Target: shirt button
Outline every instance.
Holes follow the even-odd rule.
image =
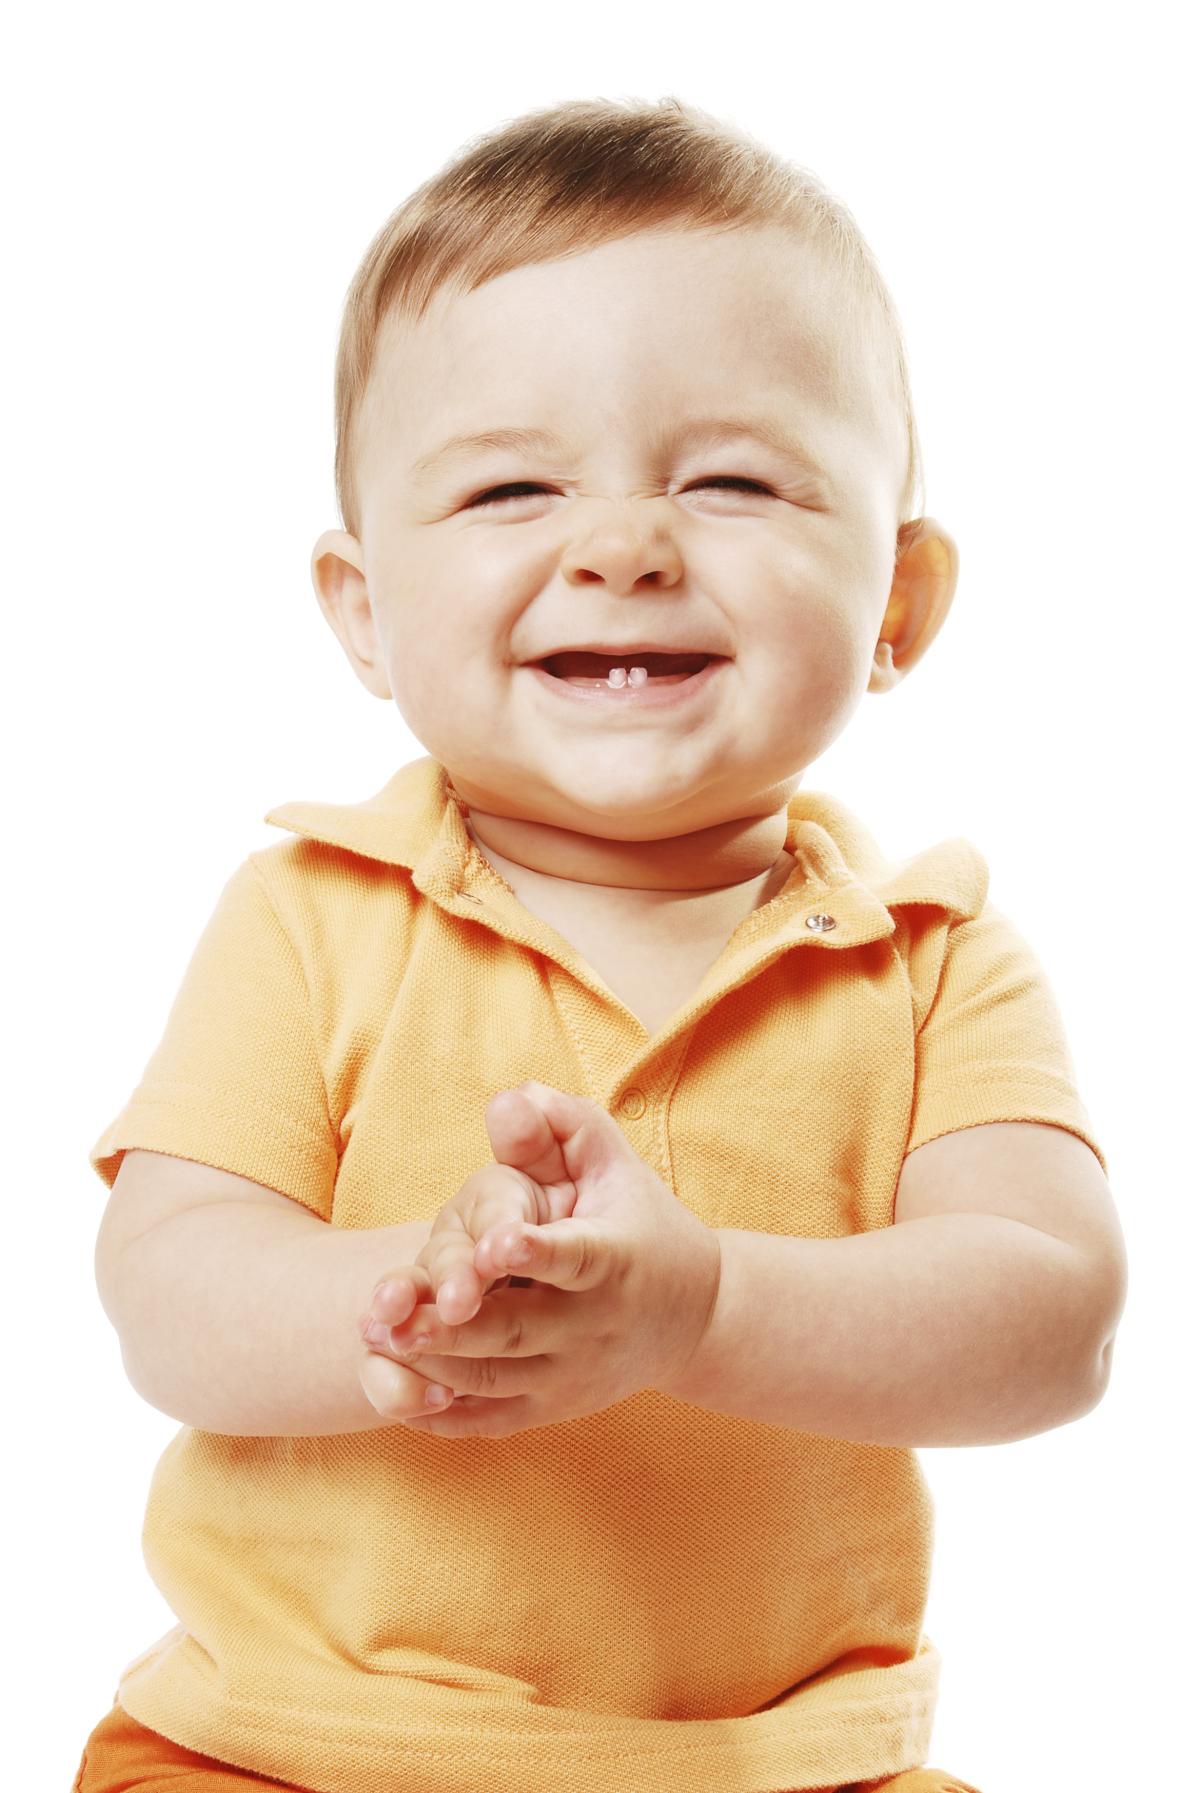
[[[643,1092],[639,1089],[632,1087],[622,1095],[619,1104],[619,1109],[622,1115],[631,1119],[640,1118],[645,1112],[647,1103]]]
[[[825,913],[814,913],[807,916],[805,920],[805,925],[809,930],[819,932],[826,932],[836,927],[837,923],[835,918]]]

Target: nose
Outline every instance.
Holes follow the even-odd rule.
[[[662,516],[652,504],[615,503],[605,507],[605,514],[569,545],[560,564],[564,577],[571,583],[603,582],[616,591],[632,591],[645,582],[657,588],[672,586],[682,578],[683,564],[676,543]]]

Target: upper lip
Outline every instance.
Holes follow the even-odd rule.
[[[532,664],[567,653],[592,653],[611,657],[615,659],[628,659],[641,653],[686,656],[706,656],[710,658],[725,657],[713,650],[691,644],[649,644],[645,642],[629,646],[612,643],[592,643],[561,645],[536,657]]]

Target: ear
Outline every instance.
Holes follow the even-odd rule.
[[[342,530],[328,530],[318,538],[311,560],[312,582],[325,619],[336,634],[360,682],[374,695],[386,699],[392,696],[386,668],[386,657],[369,598],[362,547],[355,537]]]
[[[953,599],[958,575],[958,549],[952,537],[933,518],[923,517],[906,522],[899,528],[893,582],[877,645],[868,686],[868,691],[889,691],[916,665],[938,634]]]

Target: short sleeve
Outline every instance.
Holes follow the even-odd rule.
[[[329,1220],[338,1158],[303,967],[252,856],[230,876],[190,958],[160,1040],[128,1102],[91,1148],[88,1161],[110,1188],[125,1150],[136,1147],[196,1160],[248,1178],[294,1198]]]
[[[946,1133],[977,1125],[1005,1121],[1027,1121],[1056,1125],[1077,1135],[1092,1149],[1107,1175],[1107,1164],[1080,1096],[1062,1019],[1046,974],[1031,946],[1011,921],[987,901],[978,914],[957,921],[944,930],[945,949],[934,993],[916,1033],[914,1102],[906,1152]]]

